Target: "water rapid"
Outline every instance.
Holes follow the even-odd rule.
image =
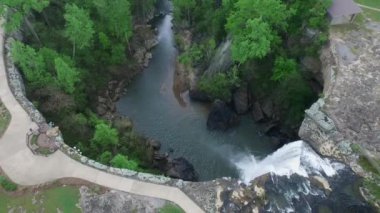
[[[329,176],[330,177],[337,174],[337,169],[341,169],[344,165],[337,163],[331,163],[329,159],[320,157],[309,145],[302,141],[298,141],[287,144],[270,155],[261,160],[257,159],[252,155],[246,155],[234,160],[233,161],[240,172],[240,178],[246,183],[248,183],[255,178],[268,173],[273,173],[279,176],[289,176],[293,174],[297,174],[304,177],[309,177],[309,175]]]

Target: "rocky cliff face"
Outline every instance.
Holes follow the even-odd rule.
[[[380,152],[380,36],[380,24],[368,23],[363,24],[362,26],[352,26],[352,29],[331,29],[330,45],[324,49],[321,58],[323,64],[322,69],[324,81],[324,88],[323,97],[308,110],[306,112],[306,117],[300,129],[299,134],[302,139],[308,142],[323,155],[337,157],[351,164],[352,160],[347,159],[352,157],[350,146],[352,144],[358,144],[376,154]]]

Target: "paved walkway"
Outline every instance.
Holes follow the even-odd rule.
[[[37,126],[31,120],[28,115],[18,103],[9,89],[5,71],[3,55],[4,47],[3,30],[0,28],[0,57],[0,98],[11,114],[12,118],[8,129],[0,140],[0,165],[4,172],[16,183],[22,185],[33,185],[40,184],[62,178],[70,177],[83,179],[103,186],[115,189],[140,195],[153,197],[168,200],[177,204],[188,213],[199,213],[203,210],[178,188],[138,181],[106,173],[84,165],[68,157],[60,151],[59,151],[48,157],[36,156],[27,148],[25,138],[29,129]]]
[[[357,5],[360,6],[360,7],[372,10],[380,12],[380,9],[378,8],[376,8],[364,5],[360,4]]]

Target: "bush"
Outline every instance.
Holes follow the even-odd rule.
[[[5,189],[3,190],[10,191],[16,191],[17,189],[17,185],[9,180],[5,177],[4,176],[0,176],[0,185]]]
[[[289,59],[282,57],[277,57],[275,61],[274,71],[271,79],[275,81],[284,81],[296,72],[297,72],[297,64],[295,60],[293,59]]]
[[[132,170],[137,170],[138,168],[138,164],[137,162],[132,160],[128,160],[128,157],[120,154],[117,154],[110,162],[113,167],[122,168],[126,168]]]
[[[214,98],[219,99],[226,101],[230,100],[232,95],[231,90],[235,87],[239,85],[240,81],[239,77],[237,75],[237,71],[238,70],[234,69],[229,74],[221,73],[219,73],[212,77],[204,77],[200,80],[199,85],[200,90],[210,95]]]
[[[118,133],[116,129],[111,128],[111,126],[104,123],[101,123],[96,125],[96,128],[94,136],[92,140],[94,143],[104,148],[117,145],[119,142]]]

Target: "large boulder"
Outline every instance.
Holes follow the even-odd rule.
[[[260,105],[258,102],[255,102],[253,105],[252,112],[252,116],[255,122],[259,122],[264,120],[265,117]]]
[[[225,131],[232,127],[237,126],[239,123],[239,117],[223,102],[219,100],[216,100],[213,104],[210,112],[208,117],[207,124],[208,129],[213,130],[220,130]]]
[[[207,94],[203,92],[198,89],[190,89],[189,92],[189,96],[192,101],[205,102],[210,102],[211,100],[211,99],[208,94]]]
[[[198,177],[194,169],[193,165],[184,158],[182,157],[178,158],[176,158],[172,160],[169,160],[168,167],[168,171],[167,169],[166,175],[170,177],[175,178],[181,179],[187,181],[197,181],[198,179]]]
[[[233,100],[235,111],[239,114],[244,114],[249,111],[248,110],[250,106],[249,101],[249,94],[247,85],[243,85],[233,93]]]

